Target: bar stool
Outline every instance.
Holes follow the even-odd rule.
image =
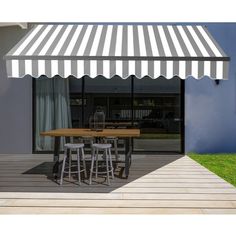
[[[118,152],[118,139],[117,137],[109,136],[108,136],[104,138],[105,143],[110,143],[112,144],[113,142],[114,146],[114,150],[116,159],[117,162],[119,158],[120,158]]]
[[[61,173],[60,185],[62,185],[63,181],[64,173],[68,173],[70,179],[72,173],[77,173],[78,175],[78,183],[80,186],[81,182],[81,172],[85,172],[84,173],[85,178],[87,178],[86,164],[85,162],[84,153],[84,144],[82,143],[66,143],[64,146],[64,155]],[[77,165],[72,165],[72,151],[75,150],[76,150],[77,154]],[[72,167],[74,167],[77,166],[77,171],[71,171]],[[83,168],[81,169],[80,163],[81,159],[83,163]],[[69,151],[69,155],[67,155],[68,151]],[[68,165],[66,168],[66,164]],[[80,154],[81,151],[81,156]],[[68,158],[68,163],[67,161]]]
[[[94,172],[97,179],[98,174],[107,174],[107,184],[110,185],[110,172],[111,174],[112,179],[114,179],[113,167],[111,153],[111,144],[96,143],[92,145],[92,156],[90,174],[90,178],[89,183],[91,186],[92,182],[92,176]],[[102,157],[105,161],[106,171],[98,171],[98,165],[99,151],[100,151],[104,152],[102,153],[103,157]],[[94,163],[95,161],[95,165],[94,167]]]

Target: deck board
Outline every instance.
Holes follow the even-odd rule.
[[[51,172],[52,162],[52,155],[46,154],[16,155],[6,155],[0,154],[0,214],[68,214],[175,214],[236,214],[236,188],[205,168],[186,156],[176,155],[134,155],[129,178],[125,179],[120,178],[119,175],[123,168],[121,163],[115,171],[116,178],[111,181],[111,186],[106,185],[105,178],[101,177],[90,186],[87,180],[80,186],[76,185],[76,178],[73,183],[65,181],[63,186],[59,186],[52,178]]]
[[[203,213],[201,209],[191,208],[157,208],[90,208],[92,207],[86,208],[79,208],[73,207],[69,208],[57,207],[7,207],[1,207],[0,210],[0,214],[201,214]],[[222,210],[220,211],[221,215]]]

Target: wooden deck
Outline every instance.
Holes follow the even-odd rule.
[[[116,177],[108,187],[104,178],[101,178],[90,186],[86,182],[79,186],[74,183],[66,182],[62,187],[52,180],[51,172],[52,164],[52,155],[0,155],[0,214],[48,214],[53,213],[74,214],[90,213],[101,214],[199,214],[236,214],[236,189],[234,187],[186,156],[174,155],[135,155],[133,160],[128,181],[119,177],[123,169],[121,165],[116,168]]]

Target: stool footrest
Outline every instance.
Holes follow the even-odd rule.
[[[97,174],[95,173],[100,174],[106,174],[108,172],[112,172],[113,170],[112,168],[111,170],[105,171],[99,171],[97,172],[93,170],[93,171],[90,172],[92,173],[94,173]]]
[[[67,171],[62,172],[64,173],[68,173],[67,174],[69,173],[74,174],[79,172],[77,171],[69,171],[71,172]],[[83,170],[80,170],[80,172],[85,172],[84,168]]]

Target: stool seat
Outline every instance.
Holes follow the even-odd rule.
[[[111,148],[112,145],[107,143],[104,144],[104,143],[99,144],[101,143],[96,143],[92,145],[93,148],[102,149],[107,149]]]
[[[82,143],[67,143],[63,146],[66,148],[72,149],[76,149],[84,147],[84,144]]]

